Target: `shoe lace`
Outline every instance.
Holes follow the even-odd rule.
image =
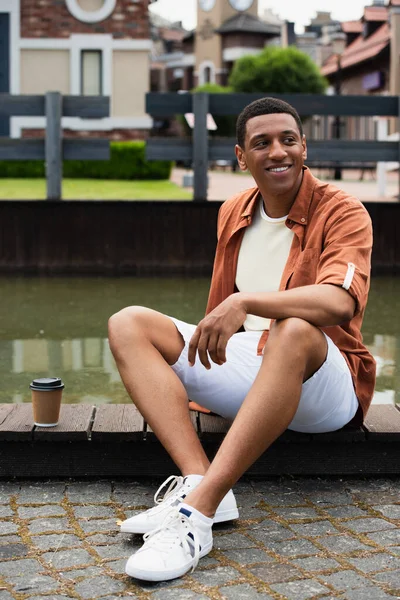
[[[174,494],[178,492],[183,485],[184,478],[181,476],[174,476],[172,475],[163,482],[156,492],[154,496],[154,502],[158,505],[162,503]],[[170,484],[168,488],[160,498],[160,494],[164,488],[169,484]]]
[[[200,556],[200,545],[198,535],[192,523],[187,516],[181,513],[176,509],[171,509],[171,511],[159,527],[143,535],[143,539],[147,547],[152,547],[163,553],[168,554],[173,546],[178,540],[184,549],[193,559],[193,563],[191,571],[195,569],[199,561]]]

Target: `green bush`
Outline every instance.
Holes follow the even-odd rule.
[[[110,161],[83,160],[63,161],[63,177],[68,178],[93,179],[136,180],[158,180],[169,179],[173,163],[169,161],[147,161],[145,157],[145,142],[139,141],[131,142],[110,142]],[[45,170],[44,161],[0,161],[0,178],[45,178]]]

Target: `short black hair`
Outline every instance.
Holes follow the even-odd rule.
[[[296,122],[302,139],[303,135],[303,129],[300,117],[295,108],[285,101],[272,97],[265,97],[252,102],[246,106],[239,115],[236,124],[236,130],[237,142],[240,147],[244,149],[245,142],[247,121],[254,117],[266,114],[273,114],[286,113],[292,115]]]

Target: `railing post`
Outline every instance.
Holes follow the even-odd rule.
[[[386,182],[387,174],[386,163],[378,161],[376,171],[377,175],[378,193],[378,197],[386,197]],[[382,117],[377,117],[377,137],[379,141],[386,141],[388,138],[388,120]]]
[[[400,96],[399,94],[397,103],[398,109],[398,113],[396,122],[398,135],[399,135],[398,142],[398,161],[399,159],[398,168],[398,185],[397,200],[400,201]]]
[[[194,179],[194,201],[207,201],[208,175],[208,141],[207,118],[209,103],[209,97],[207,93],[193,93],[194,132],[193,130],[193,157]]]
[[[45,98],[46,130],[45,151],[47,190],[47,200],[61,200],[62,176],[62,131],[61,127],[62,107],[62,97],[60,92],[47,92]]]

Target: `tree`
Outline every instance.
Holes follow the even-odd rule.
[[[229,79],[229,84],[234,92],[259,93],[323,93],[329,84],[320,72],[317,66],[308,55],[294,47],[282,48],[270,46],[257,55],[247,55],[236,61]]]

